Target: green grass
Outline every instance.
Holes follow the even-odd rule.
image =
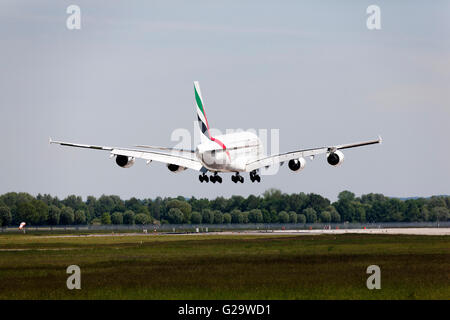
[[[450,299],[450,236],[363,235],[349,234],[342,235],[260,236],[208,236],[162,235],[111,237],[48,238],[41,234],[37,235],[0,234],[0,299]],[[81,290],[67,290],[66,285],[66,267],[74,263],[81,267]],[[379,265],[381,269],[381,290],[367,290],[366,285],[366,267],[373,264]],[[4,251],[4,249],[22,249],[25,251]]]

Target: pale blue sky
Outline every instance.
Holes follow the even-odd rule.
[[[378,192],[393,196],[425,196],[450,193],[449,145],[450,91],[450,5],[448,1],[321,1],[194,1],[15,1],[0,2],[0,89],[0,143],[0,192],[19,191],[49,193],[63,197],[69,194],[88,195],[115,194],[125,197],[186,196],[207,197],[258,194],[273,186],[285,192],[315,192],[334,199],[341,190],[348,189],[358,194]],[[195,114],[192,83],[195,79],[200,81],[210,125],[223,130],[227,128],[280,128],[281,151],[358,141],[383,136],[383,145],[347,151],[344,165],[336,169],[327,165],[324,157],[317,157],[301,174],[292,174],[286,166],[275,176],[264,177],[261,184],[234,185],[227,174],[222,185],[200,184],[194,171],[172,174],[161,164],[146,166],[143,160],[130,169],[121,169],[103,152],[48,146],[48,137],[83,143],[124,146],[139,144],[171,145],[170,136],[175,128],[193,129]],[[66,7],[71,4],[80,5],[82,13],[82,29],[77,31],[66,30]],[[382,30],[370,32],[366,27],[366,7],[371,4],[380,5]]]

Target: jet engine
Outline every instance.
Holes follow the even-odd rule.
[[[122,155],[117,155],[116,157],[116,161],[117,165],[123,168],[128,168],[134,165],[135,161],[135,158]]]
[[[338,166],[342,163],[344,159],[344,155],[341,151],[337,150],[336,151],[329,153],[327,157],[327,161],[330,165],[334,166]]]
[[[295,172],[299,172],[304,169],[304,168],[306,164],[306,160],[302,157],[298,159],[293,159],[288,162],[288,166],[291,170]]]
[[[167,164],[168,169],[172,172],[177,173],[183,171],[187,169],[186,167],[178,166],[180,165],[171,164]]]

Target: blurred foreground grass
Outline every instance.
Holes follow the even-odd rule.
[[[165,235],[86,237],[47,237],[43,234],[35,235],[0,234],[0,299],[450,299],[450,236],[367,235],[348,234],[340,235],[301,235],[297,236],[253,235]],[[81,266],[81,290],[68,290],[66,286],[66,267],[73,264]],[[366,286],[366,267],[374,264],[381,267],[381,290],[368,290]]]

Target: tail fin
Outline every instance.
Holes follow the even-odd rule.
[[[204,105],[204,104],[201,93],[199,83],[198,81],[194,81],[194,90],[195,98],[197,113],[197,117],[201,133],[201,141],[204,142],[208,140],[211,140],[211,136],[209,131],[209,127],[205,112]]]

